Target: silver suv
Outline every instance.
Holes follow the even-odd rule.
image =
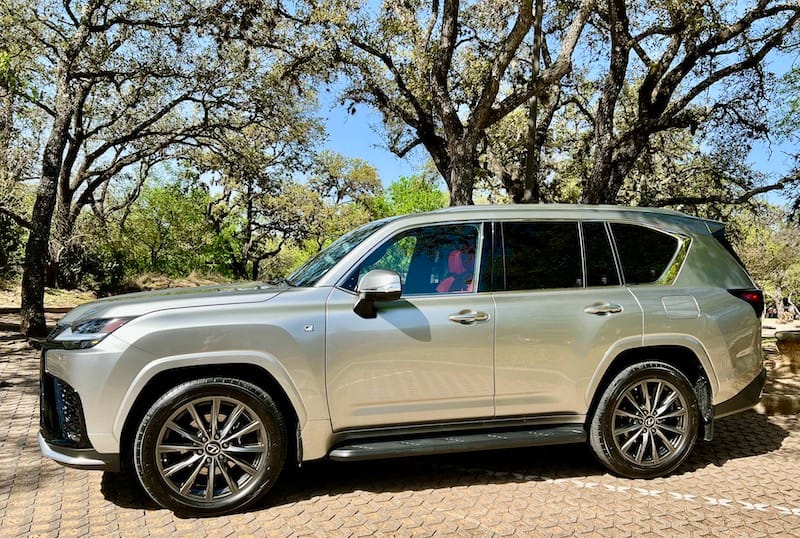
[[[67,465],[93,469],[134,471],[147,493],[160,505],[186,515],[220,515],[258,502],[273,485],[286,463],[319,459],[354,460],[569,443],[588,442],[600,462],[617,475],[648,478],[671,472],[685,460],[698,438],[711,440],[714,420],[757,404],[765,379],[760,342],[763,297],[726,241],[723,224],[664,210],[581,206],[509,206],[456,208],[372,222],[346,234],[282,282],[172,290],[126,295],[82,305],[67,314],[49,337],[41,361],[41,449],[45,455]]]

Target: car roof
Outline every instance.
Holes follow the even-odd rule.
[[[724,227],[724,223],[688,215],[671,209],[609,205],[561,204],[510,204],[508,205],[477,205],[449,207],[429,212],[405,215],[396,220],[412,219],[431,222],[440,221],[450,215],[456,220],[518,219],[535,218],[554,219],[601,220],[659,224],[709,233]]]

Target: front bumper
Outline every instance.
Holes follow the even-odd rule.
[[[740,412],[751,408],[758,404],[761,398],[767,375],[766,369],[762,368],[761,372],[741,391],[734,397],[719,404],[714,407],[714,418],[720,418]]]
[[[83,405],[80,397],[71,385],[46,371],[43,351],[41,360],[40,375],[40,431],[38,437],[38,442],[43,455],[67,466],[87,469],[120,471],[120,460],[118,454],[100,454],[92,446],[87,433]]]
[[[118,455],[114,454],[101,454],[90,448],[85,448],[79,449],[49,444],[40,432],[38,438],[39,447],[43,455],[65,466],[89,470],[99,470],[117,472],[120,470],[120,460]]]

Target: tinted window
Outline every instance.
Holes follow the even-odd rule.
[[[604,223],[598,222],[588,222],[583,224],[584,243],[586,255],[587,275],[587,286],[619,285],[619,279],[608,235]]]
[[[475,265],[479,234],[479,226],[473,224],[459,225],[431,226],[404,231],[388,240],[374,251],[352,271],[342,286],[347,289],[355,290],[361,277],[368,272],[375,269],[390,270],[399,273],[403,286],[403,295],[410,295],[436,293],[461,293],[474,291]]]
[[[580,246],[577,223],[561,222],[503,222],[503,251],[505,255],[505,290],[512,290],[582,287],[582,271]]]
[[[624,224],[612,224],[611,228],[622,266],[623,277],[627,284],[638,284],[655,282],[665,272],[677,249],[678,240],[671,236],[646,227]]]

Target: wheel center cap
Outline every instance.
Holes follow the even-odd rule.
[[[221,454],[221,447],[219,443],[213,441],[206,444],[204,448],[207,455],[211,456],[215,456]]]
[[[649,427],[653,427],[655,424],[655,418],[653,417],[647,417],[644,422],[644,425],[649,428]]]

